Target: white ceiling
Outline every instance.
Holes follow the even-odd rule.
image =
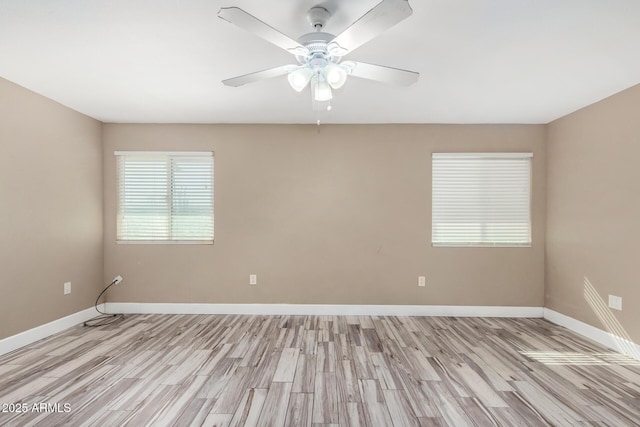
[[[316,123],[309,92],[295,93],[283,77],[235,88],[223,86],[220,80],[255,71],[295,62],[290,54],[216,17],[220,7],[238,6],[295,39],[311,30],[304,15],[311,6],[322,4],[335,14],[324,30],[336,35],[380,0],[39,0],[0,0],[0,76],[104,122],[259,123]],[[640,0],[410,0],[414,14],[345,58],[421,72],[419,83],[409,87],[397,87],[355,78],[334,93],[333,110],[320,116],[324,123],[546,123],[640,82]]]

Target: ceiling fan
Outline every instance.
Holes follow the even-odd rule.
[[[337,36],[322,31],[331,16],[331,12],[322,6],[312,7],[307,13],[308,20],[315,31],[301,36],[298,40],[294,40],[238,7],[222,7],[218,13],[219,17],[264,39],[294,55],[298,63],[294,65],[285,65],[224,80],[223,84],[235,87],[265,79],[286,75],[292,88],[300,93],[310,83],[313,100],[320,102],[330,101],[333,97],[332,90],[341,88],[345,83],[348,75],[393,84],[407,86],[417,81],[420,73],[385,66],[353,61],[342,61],[343,57],[411,15],[412,10],[407,0],[383,0]]]

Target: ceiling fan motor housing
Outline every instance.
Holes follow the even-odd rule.
[[[340,57],[331,54],[328,50],[328,44],[335,36],[331,34],[323,32],[313,32],[301,36],[298,41],[309,50],[307,55],[297,55],[296,58],[301,64],[319,65],[319,62],[330,63],[337,63],[340,61]]]

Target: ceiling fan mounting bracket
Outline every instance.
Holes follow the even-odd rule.
[[[316,31],[321,31],[325,26],[327,22],[331,17],[331,13],[325,8],[321,6],[315,6],[310,9],[307,13],[307,17],[308,21],[311,25]]]

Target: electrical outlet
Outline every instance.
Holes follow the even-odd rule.
[[[64,285],[63,290],[64,288],[64,295],[70,294],[71,292],[71,282],[65,282]]]
[[[113,281],[115,285],[116,285],[122,282],[123,278],[119,275],[115,277],[114,281]]]
[[[249,279],[249,284],[252,285],[257,285],[257,275],[255,274],[250,274]]]
[[[419,276],[418,279],[418,286],[421,287],[425,287],[426,285],[426,277],[424,276]]]
[[[609,297],[608,306],[613,309],[617,310],[622,311],[622,298],[618,296],[613,295],[609,295]]]

